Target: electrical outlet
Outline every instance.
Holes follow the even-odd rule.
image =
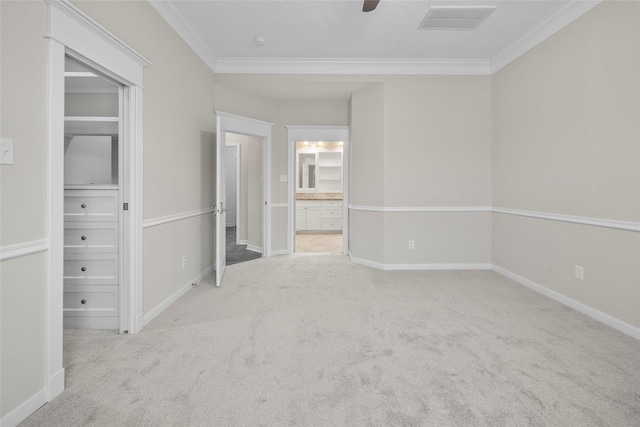
[[[182,260],[182,268],[186,268],[185,267],[187,263],[187,256],[185,255],[183,255]]]
[[[409,240],[408,244],[408,248],[411,249],[415,249],[415,241],[413,240]]]
[[[584,267],[576,265],[575,268],[575,278],[579,280],[584,280]]]
[[[555,270],[555,259],[550,257],[546,259],[546,267],[548,271],[554,272]]]

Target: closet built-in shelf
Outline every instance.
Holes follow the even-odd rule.
[[[91,72],[83,71],[68,71],[64,73],[65,79],[65,93],[118,93],[118,86],[105,78]]]
[[[73,116],[65,116],[65,135],[94,135],[98,136],[103,135],[107,136],[118,135],[119,121],[118,117],[107,117]]]
[[[118,184],[65,184],[64,187],[65,190],[116,190],[119,188]]]

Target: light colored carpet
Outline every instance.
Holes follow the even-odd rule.
[[[383,272],[352,264],[345,255],[296,255],[256,260],[228,267],[222,288],[202,282],[135,336],[119,336],[109,331],[65,330],[66,392],[31,416],[25,426],[640,426],[640,342],[489,271]]]
[[[343,235],[335,233],[298,233],[296,236],[296,243],[295,252],[314,253],[343,253]]]

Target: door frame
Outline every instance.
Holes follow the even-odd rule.
[[[262,215],[262,253],[263,257],[271,257],[271,237],[272,233],[271,226],[271,151],[271,135],[273,123],[216,110],[217,122],[217,129],[218,137],[223,132],[227,132],[257,137],[261,139],[262,147],[262,204],[263,208]]]
[[[287,231],[287,254],[293,254],[295,245],[295,225],[296,163],[295,159],[296,151],[296,141],[343,141],[343,204],[342,208],[343,222],[343,254],[349,254],[349,194],[350,146],[349,142],[350,132],[349,126],[318,126],[296,125],[286,125],[288,145],[288,184]]]
[[[142,299],[143,283],[143,151],[143,68],[151,63],[67,1],[46,0],[48,12],[48,31],[46,35],[48,51],[47,85],[48,89],[47,142],[48,153],[47,236],[49,244],[46,292],[46,323],[45,394],[48,402],[64,391],[63,342],[63,262],[64,258],[63,239],[64,215],[63,211],[64,165],[64,146],[65,56],[70,56],[90,66],[123,86],[122,133],[122,145],[126,150],[122,164],[125,181],[120,184],[123,201],[129,204],[129,210],[124,213],[128,217],[122,225],[123,237],[122,294],[120,312],[120,331],[124,333],[137,333],[143,326],[143,303]]]

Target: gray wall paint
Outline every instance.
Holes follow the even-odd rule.
[[[482,204],[630,221],[640,221],[639,85],[638,2],[605,2],[489,79],[470,77],[377,78],[382,83],[356,92],[352,100],[352,203],[372,206]],[[497,214],[487,223],[487,213],[410,216],[353,210],[351,214],[351,245],[354,256],[380,263],[482,262],[493,247],[490,262],[640,328],[640,246],[637,233]],[[215,82],[213,74],[146,2],[77,2],[81,9],[154,63],[145,70],[144,139],[145,220],[214,206],[214,109],[281,124],[281,116],[291,118],[296,108]],[[0,167],[2,197],[0,243],[4,246],[45,239],[46,177],[46,7],[45,3],[1,1],[1,105],[1,133],[15,142],[16,164]],[[44,388],[46,252],[1,262],[1,417],[5,416]],[[145,229],[145,269],[144,310],[150,311],[214,262],[213,214]],[[406,253],[404,237],[392,228],[398,224],[441,242],[422,251],[421,238],[416,237],[416,252]],[[281,127],[274,130],[274,177],[286,172],[286,137]],[[402,165],[428,155],[429,168],[416,176],[401,170]],[[424,128],[425,113],[440,115],[437,106],[445,102],[440,127]],[[274,249],[284,234],[284,218],[274,215]],[[462,122],[455,107],[463,104],[447,98],[449,92],[470,103]],[[285,187],[274,178],[274,202],[286,202]],[[340,106],[337,114],[318,106],[327,119],[343,120],[345,110]],[[585,267],[585,282],[573,280],[573,268],[579,263]],[[555,257],[557,270],[552,274],[545,269],[545,257]],[[185,270],[178,262],[184,253],[189,257]],[[450,141],[446,128],[456,131],[456,138]],[[452,236],[437,232],[454,226]],[[440,186],[424,188],[424,183],[437,181]],[[409,191],[405,184],[421,181]],[[138,31],[143,16],[145,32]],[[397,144],[407,145],[405,153]]]
[[[262,139],[257,137],[228,133],[227,132],[226,139],[228,143],[235,143],[239,144],[240,162],[240,190],[239,199],[240,203],[239,220],[239,231],[238,238],[250,245],[261,248],[262,242]]]
[[[215,203],[215,78],[209,69],[164,20],[147,2],[82,2],[73,3],[126,43],[150,60],[152,64],[144,70],[144,216],[146,220],[211,208]],[[148,312],[187,284],[199,274],[214,264],[214,242],[213,213],[200,217],[145,228],[144,235],[144,311]],[[181,260],[187,254],[188,264],[182,269]],[[144,31],[140,31],[140,17],[144,17]]]
[[[636,222],[640,221],[640,162],[639,97],[640,89],[639,6],[637,2],[605,2],[493,76],[493,183],[494,205],[501,207]],[[499,266],[632,325],[640,328],[640,233],[552,221],[495,214],[493,222],[493,263]],[[576,264],[585,267],[585,280],[579,281],[574,278]],[[547,257],[555,260],[556,270],[552,272],[546,269]]]
[[[2,106],[0,120],[0,137],[14,139],[14,165],[0,165],[0,245],[5,246],[46,239],[47,152],[46,135],[47,94],[46,89],[47,52],[45,34],[47,19],[45,2],[17,2],[1,1],[0,6],[0,50],[2,69],[0,73],[0,102]],[[44,252],[0,262],[0,379],[0,418],[4,416],[44,388],[46,268],[47,256]]]
[[[351,99],[350,170],[350,204],[368,206],[384,206],[384,146],[385,142],[384,89],[383,84],[375,84],[370,87],[354,92]],[[359,259],[380,263],[384,263],[384,218],[382,212],[375,212],[352,210],[349,215],[350,227],[349,245],[352,256]]]

